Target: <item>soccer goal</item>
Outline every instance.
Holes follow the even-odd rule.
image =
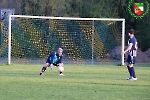
[[[34,62],[36,63],[41,62],[45,62],[49,54],[53,51],[55,51],[60,47],[64,49],[64,62],[69,63],[74,63],[95,64],[105,62],[120,62],[123,66],[124,64],[124,55],[122,56],[119,54],[124,50],[125,26],[125,19],[105,18],[82,18],[60,17],[55,17],[37,16],[15,15],[10,15],[9,18],[8,30],[2,32],[6,32],[3,44],[0,46],[3,46],[3,52],[0,52],[1,58],[5,55],[8,54],[8,64],[16,62]],[[7,48],[6,43],[8,43],[8,51]]]

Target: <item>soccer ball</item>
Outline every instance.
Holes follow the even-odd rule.
[[[58,66],[58,70],[59,72],[63,72],[64,71],[64,67],[60,66]]]

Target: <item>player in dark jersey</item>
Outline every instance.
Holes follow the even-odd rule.
[[[127,49],[121,54],[126,54],[124,53],[128,52],[128,55],[126,65],[128,69],[128,71],[130,75],[127,79],[128,80],[137,80],[137,78],[135,72],[133,64],[134,65],[135,64],[137,51],[137,40],[134,36],[134,29],[130,29],[129,34],[128,32],[130,39],[128,41],[128,45]]]
[[[60,47],[56,53],[55,51],[51,53],[47,59],[46,63],[43,67],[41,72],[40,73],[41,76],[46,70],[46,68],[50,66],[51,69],[53,69],[53,65],[58,67],[59,66],[63,67],[62,59],[63,57],[62,52],[63,54],[63,49],[61,48]],[[61,70],[59,73],[61,75],[63,75]]]

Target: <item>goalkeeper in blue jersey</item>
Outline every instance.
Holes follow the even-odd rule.
[[[128,34],[130,38],[128,41],[128,45],[127,49],[123,52],[121,53],[123,54],[128,53],[127,63],[126,63],[128,71],[130,75],[127,79],[128,80],[137,80],[136,73],[135,75],[134,65],[136,60],[137,50],[138,46],[137,48],[137,40],[134,36],[134,30],[132,29],[131,28]]]
[[[51,67],[49,68],[53,69],[53,66],[62,67],[62,69],[64,69],[63,66],[62,59],[63,57],[62,52],[63,54],[63,49],[61,48],[60,47],[56,53],[55,51],[51,53],[47,59],[46,63],[43,67],[41,73],[40,71],[40,75],[41,75],[45,72],[47,67]],[[59,69],[59,74],[62,75],[64,74],[62,73],[63,71],[64,70],[60,71]]]

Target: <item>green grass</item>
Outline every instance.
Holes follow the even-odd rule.
[[[129,75],[125,66],[103,65],[65,65],[65,70],[64,72],[65,76],[59,76],[58,74],[57,67],[52,70],[48,68],[44,75],[40,76],[39,73],[41,71],[42,65],[38,64],[13,64],[11,65],[1,65],[0,68],[0,100],[149,100],[150,98],[150,69],[149,65],[137,65],[136,64],[135,69],[138,79],[137,81],[129,81],[125,78]]]

